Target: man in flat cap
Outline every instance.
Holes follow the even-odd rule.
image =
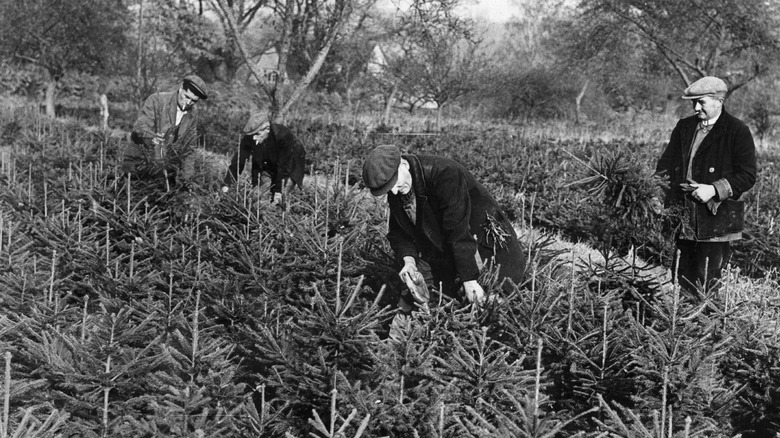
[[[402,154],[395,145],[383,145],[375,148],[364,161],[362,175],[365,184],[374,196],[386,195],[390,210],[389,227],[387,237],[401,268],[399,274],[409,288],[418,305],[426,303],[427,299],[422,281],[432,290],[441,290],[447,295],[458,298],[461,285],[469,302],[481,305],[486,299],[484,288],[477,281],[484,266],[497,266],[499,279],[509,279],[518,285],[522,282],[525,266],[525,254],[511,225],[493,197],[462,165],[451,159],[428,155]]]
[[[306,152],[303,146],[288,128],[282,124],[272,123],[269,114],[261,112],[251,115],[243,130],[238,150],[232,158],[225,177],[222,191],[227,192],[231,184],[238,180],[238,176],[242,173],[246,161],[251,158],[252,165],[251,182],[254,187],[258,185],[260,173],[263,171],[269,173],[271,182],[270,187],[271,199],[274,204],[278,204],[281,200],[281,190],[287,179],[301,188],[304,176]]]
[[[144,179],[166,178],[168,183],[175,183],[177,174],[183,171],[185,160],[194,150],[199,134],[198,120],[193,111],[194,106],[201,100],[207,99],[208,93],[204,81],[195,74],[185,76],[176,90],[155,93],[147,98],[134,124],[131,139],[132,143],[126,149],[122,165],[122,171]]]
[[[681,225],[676,240],[677,250],[672,264],[679,285],[695,296],[699,293],[718,289],[722,270],[730,256],[730,242],[740,239],[744,222],[744,206],[739,197],[752,188],[756,180],[757,168],[754,142],[750,130],[743,122],[726,112],[723,103],[728,89],[726,83],[717,77],[707,76],[698,80],[685,89],[682,98],[692,102],[694,115],[680,120],[672,132],[670,140],[657,165],[656,172],[666,178],[669,184],[665,194],[665,206],[681,213]]]

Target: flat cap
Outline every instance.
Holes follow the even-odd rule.
[[[399,149],[393,145],[380,145],[371,151],[363,164],[362,177],[365,184],[371,191],[372,195],[377,196],[381,196],[386,194],[391,190],[398,180],[398,169],[401,162],[401,154]]]
[[[243,135],[251,135],[259,132],[265,127],[270,125],[270,119],[268,114],[264,112],[257,113],[251,114],[247,122],[242,131]]]
[[[193,91],[199,98],[204,99],[208,99],[208,94],[207,89],[204,81],[198,76],[194,74],[191,74],[184,77],[182,83],[185,87]]]
[[[690,86],[685,89],[682,98],[692,100],[707,96],[724,98],[728,89],[727,84],[719,78],[712,76],[705,76],[691,84]]]

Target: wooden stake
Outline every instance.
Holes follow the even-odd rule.
[[[339,245],[338,258],[337,271],[336,294],[336,312],[337,314],[341,312],[340,290],[341,282],[342,266],[343,244],[343,236],[339,235]]]
[[[103,388],[103,393],[104,397],[103,404],[103,411],[102,422],[103,427],[102,436],[105,437],[107,436],[108,426],[109,402],[109,397],[110,387],[105,387],[107,388]],[[108,347],[112,347],[114,339],[115,323],[114,319],[115,315],[112,314],[112,323],[110,339]],[[109,355],[106,360],[105,373],[107,375],[111,372],[111,355]]]
[[[32,204],[32,165],[30,162],[28,169],[28,204]]]
[[[4,355],[5,359],[4,391],[3,414],[2,424],[0,424],[0,436],[3,438],[7,438],[8,434],[9,421],[10,403],[11,366],[11,361],[12,355],[10,351],[6,351]]]
[[[198,347],[199,337],[199,308],[200,304],[201,292],[197,290],[196,297],[195,309],[193,317],[193,332],[192,355],[191,360],[194,365],[196,363]],[[195,376],[193,373],[191,376],[191,382],[195,380]]]
[[[84,299],[84,303],[82,317],[81,338],[81,342],[84,343],[86,338],[86,325],[88,313],[88,306],[89,296],[85,295]]]
[[[543,342],[540,336],[537,340],[537,354],[536,369],[535,386],[534,405],[533,420],[531,421],[536,421],[539,417],[539,411],[540,405],[539,401],[540,397],[541,379],[541,371],[542,367],[541,365],[543,346]]]
[[[57,252],[55,249],[53,252],[51,264],[51,270],[49,290],[48,298],[48,302],[50,305],[53,301],[54,292],[53,291],[54,282],[56,269],[56,260]]]
[[[131,207],[131,175],[129,172],[127,175],[127,214],[129,218]]]
[[[109,268],[110,266],[110,231],[111,227],[109,223],[106,228],[105,239],[105,255],[106,267]]]
[[[78,243],[81,244],[82,240],[82,233],[83,229],[82,220],[82,205],[80,202],[78,205],[77,218],[78,226],[77,224],[78,230],[78,235],[77,233],[78,239]]]
[[[134,267],[135,247],[135,241],[131,241],[131,249],[129,265],[129,277],[131,280],[134,276]]]

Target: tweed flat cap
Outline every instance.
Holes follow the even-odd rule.
[[[250,116],[247,122],[242,131],[244,135],[250,135],[255,134],[261,131],[265,127],[270,125],[270,119],[267,113],[263,112],[255,113]]]
[[[728,89],[727,84],[719,78],[712,76],[705,76],[691,84],[690,86],[685,89],[682,98],[691,100],[706,96],[718,97],[724,98]]]
[[[206,86],[204,81],[198,76],[194,74],[191,74],[184,77],[182,83],[185,87],[193,91],[200,98],[204,100],[208,98],[208,94]]]
[[[391,190],[398,180],[398,169],[401,162],[401,154],[399,149],[393,145],[381,145],[372,150],[364,162],[363,165],[362,177],[365,184],[371,191],[372,195],[377,196],[381,196],[386,194]]]

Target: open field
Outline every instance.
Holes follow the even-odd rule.
[[[735,436],[771,436],[779,432],[780,290],[777,274],[780,246],[775,221],[780,205],[779,158],[768,150],[760,156],[760,182],[749,198],[746,239],[738,245],[725,287],[718,294],[689,298],[667,281],[671,244],[668,217],[647,214],[648,176],[668,132],[608,132],[589,127],[543,126],[454,126],[441,135],[380,135],[364,128],[302,119],[290,124],[307,147],[311,172],[304,190],[289,192],[285,211],[268,204],[265,185],[256,191],[244,184],[224,196],[216,188],[223,172],[216,159],[204,161],[196,178],[177,188],[127,182],[115,171],[125,138],[87,129],[75,121],[53,121],[19,110],[0,113],[2,133],[0,179],[0,353],[5,353],[4,408],[1,431],[18,436],[119,437],[305,437],[372,437]],[[385,238],[386,214],[383,202],[366,195],[358,178],[363,156],[372,146],[393,141],[408,151],[446,155],[461,161],[490,187],[511,218],[530,252],[529,280],[482,310],[447,301],[405,321],[401,338],[386,337],[398,284]],[[605,186],[586,182],[594,173],[604,175]],[[486,272],[484,281],[495,294],[499,289]]]

